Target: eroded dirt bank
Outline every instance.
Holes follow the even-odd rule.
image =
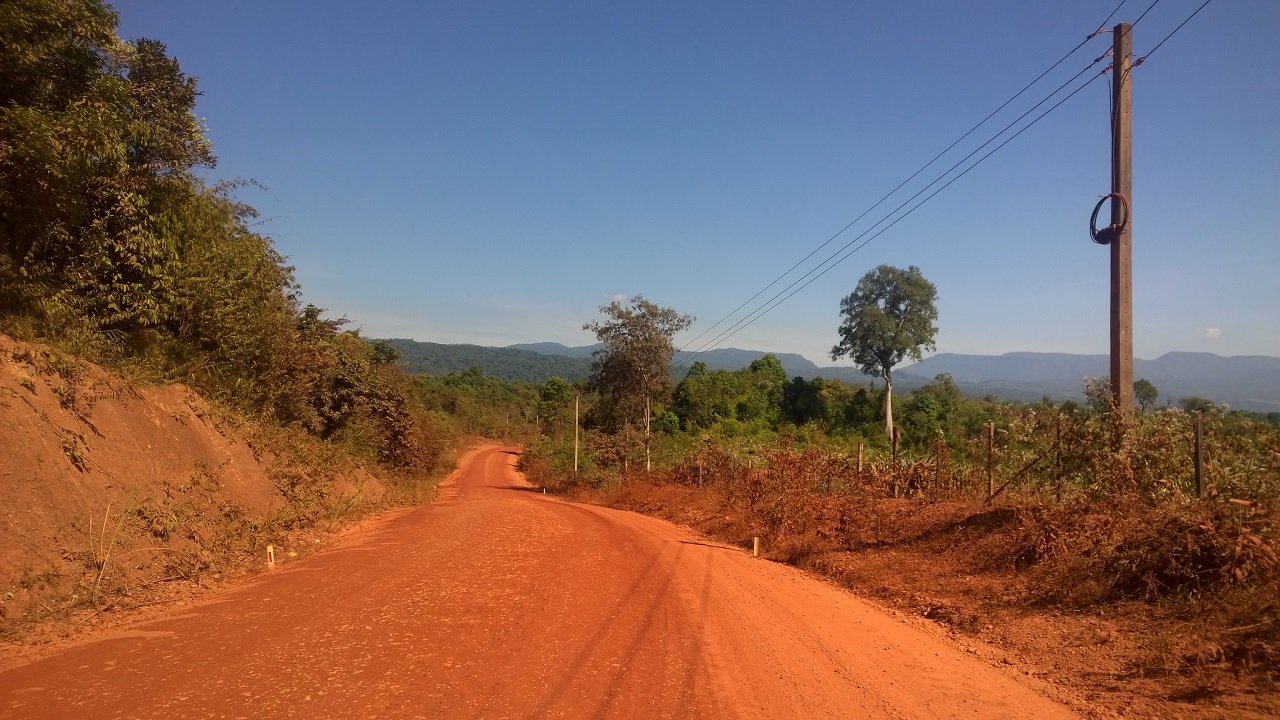
[[[306,550],[343,519],[383,504],[389,487],[359,467],[337,463],[324,467],[296,463],[246,427],[235,428],[197,395],[180,385],[156,386],[130,383],[95,366],[39,345],[0,340],[0,640],[40,640],[39,633],[67,635],[104,610],[153,602],[186,585],[209,585],[265,562],[265,545],[274,544],[283,559]]]

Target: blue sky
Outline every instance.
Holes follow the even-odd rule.
[[[614,297],[638,294],[698,317],[685,342],[715,323],[816,248],[1096,29],[1119,0],[852,3],[680,2],[188,2],[118,1],[122,36],[161,39],[204,92],[198,107],[221,161],[210,178],[251,178],[266,187],[240,195],[267,219],[261,226],[295,267],[306,300],[352,319],[368,336],[499,345],[546,340],[580,346],[595,339],[580,328]],[[1280,42],[1280,4],[1271,0],[1215,0],[1134,72],[1134,286],[1136,355],[1149,358],[1177,350],[1280,356]],[[1108,88],[1101,77],[929,202],[723,345],[803,354],[823,365],[836,338],[839,300],[872,267],[917,265],[939,288],[938,351],[993,354],[1018,351],[1108,352],[1108,251],[1087,238],[1088,213],[1109,187]],[[758,300],[763,301],[880,218],[1111,47],[1110,34],[1096,37],[987,125]],[[1161,0],[1134,29],[1136,54],[1145,54],[1203,1]],[[1111,22],[1136,20],[1151,0],[1127,0]]]

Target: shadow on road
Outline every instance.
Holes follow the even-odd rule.
[[[492,485],[490,486],[486,486],[494,489],[519,491],[537,494],[544,494],[543,489],[536,487],[512,485]]]
[[[687,545],[694,545],[718,549],[731,550],[741,550],[738,547],[720,544],[706,543],[694,541],[681,540],[677,540],[676,543]]]

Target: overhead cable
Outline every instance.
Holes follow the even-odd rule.
[[[1154,0],[1151,4],[1130,26],[1135,26],[1142,21],[1143,18],[1158,4],[1159,4],[1160,0]]]
[[[1136,60],[1132,66],[1136,67],[1140,65],[1166,42],[1170,38],[1175,34],[1211,2],[1213,0],[1205,0],[1197,9],[1164,38],[1150,51]]]
[[[1106,26],[1128,0],[1122,0],[1100,25],[1098,29],[1086,36],[1083,40],[989,114],[882,197],[787,270],[715,323],[687,342],[678,352],[685,353],[684,347],[690,346],[732,317],[798,268],[854,225],[869,214],[985,124],[993,117],[1022,95],[1096,36],[1107,32]]]
[[[1104,74],[1099,73],[1075,89],[1029,123],[984,155],[963,171],[933,192],[889,224],[868,238],[789,293],[773,302],[758,310],[715,341],[719,342],[727,339],[762,317],[838,265],[858,250],[892,227],[966,174],[1056,109]],[[687,362],[707,350],[700,350],[684,361]]]
[[[941,174],[931,182],[896,207],[867,229],[844,245],[813,268],[761,305],[763,307],[773,302],[816,272],[863,237],[870,233],[900,210],[941,181],[958,168],[1024,119],[1100,62],[1106,55],[1104,54],[1094,59],[1091,63],[1065,82],[1056,88],[1048,95],[1004,127],[989,139]],[[706,350],[730,336],[754,320],[747,321],[757,311],[754,311],[728,328],[733,332],[722,331],[720,335],[705,343],[691,353],[682,349],[688,356],[681,359],[675,366],[680,367],[686,366],[692,358],[703,354]],[[1021,130],[1012,137],[1021,134]],[[880,233],[878,231],[874,237],[878,237]],[[785,295],[789,298],[793,293]],[[998,147],[1003,147],[1004,142]],[[691,345],[692,341],[685,346]],[[805,282],[804,286],[810,284]],[[764,292],[760,292],[757,297]]]

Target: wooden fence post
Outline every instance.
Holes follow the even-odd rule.
[[[864,451],[864,444],[860,442],[858,448],[857,473],[857,482],[862,483]]]

